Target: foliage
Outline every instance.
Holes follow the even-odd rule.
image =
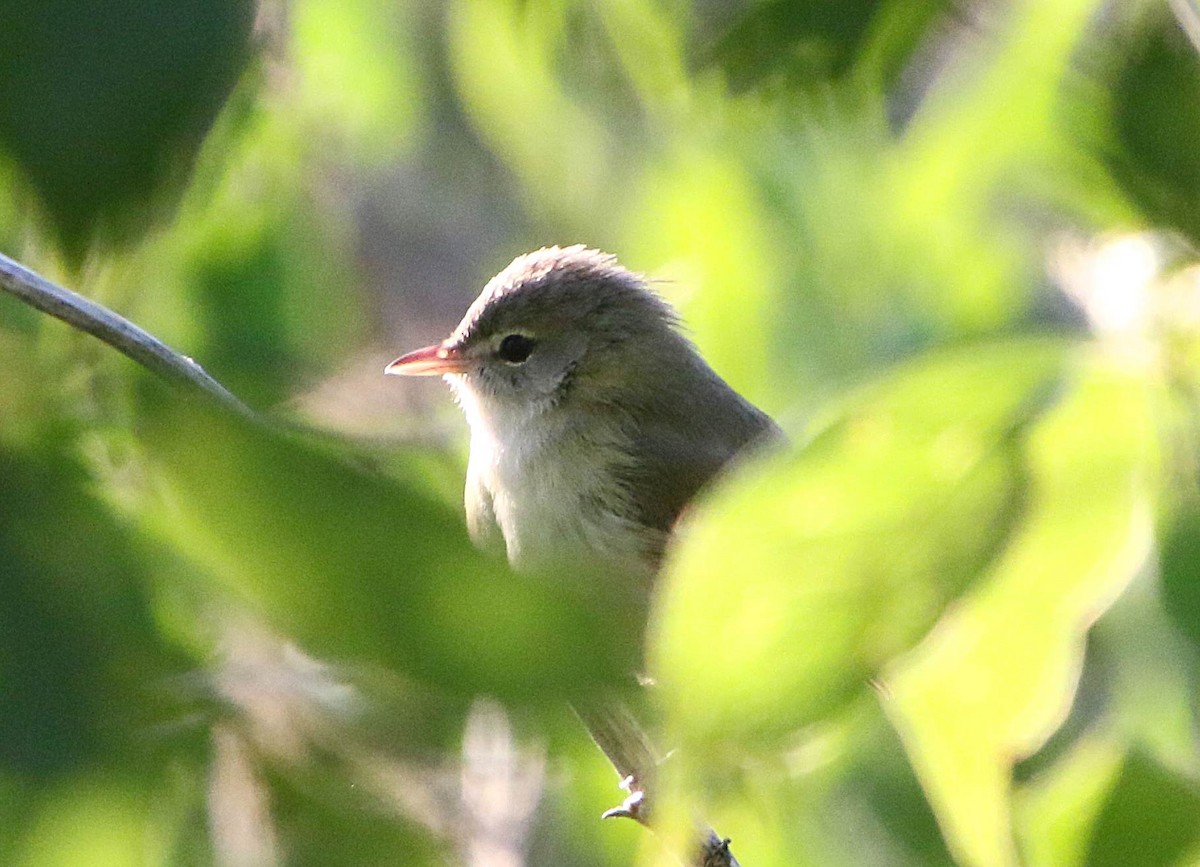
[[[662,767],[662,837],[684,834],[696,812],[732,838],[742,864],[1180,865],[1200,858],[1200,761],[1194,740],[1200,681],[1200,411],[1199,59],[1191,4],[1043,0],[967,5],[934,0],[777,0],[729,5],[657,0],[506,0],[115,3],[102,15],[80,0],[26,0],[5,15],[9,47],[0,62],[0,250],[114,308],[193,357],[271,421],[250,424],[171,391],[98,343],[0,297],[0,856],[3,864],[488,863],[457,799],[480,757],[502,766],[500,806],[530,864],[669,863],[661,846],[595,817],[618,799],[610,771],[564,708],[572,695],[619,689],[641,664],[658,683],[643,700],[674,754]],[[384,362],[448,331],[486,277],[524,249],[583,239],[655,278],[714,367],[790,431],[790,447],[737,468],[689,511],[649,606],[582,573],[553,582],[523,578],[468,543],[460,514],[464,427],[438,384],[383,381]]]

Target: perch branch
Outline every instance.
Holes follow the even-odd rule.
[[[225,407],[245,416],[254,416],[253,411],[207,373],[192,359],[179,353],[136,325],[101,305],[56,284],[0,253],[0,288],[35,308],[99,339],[161,378],[199,390]]]
[[[646,734],[628,707],[612,696],[585,703],[576,703],[572,707],[594,741],[616,770],[628,795],[622,804],[604,813],[603,818],[630,818],[650,828],[651,796],[655,789],[655,771],[661,760]],[[696,867],[741,867],[729,847],[730,839],[720,837],[711,827],[703,826],[699,830],[699,846],[691,863]]]

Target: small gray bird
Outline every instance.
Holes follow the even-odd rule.
[[[505,544],[510,562],[522,572],[597,566],[647,578],[656,572],[675,519],[698,490],[750,443],[780,436],[776,424],[727,385],[680,332],[677,313],[638,276],[620,266],[614,256],[580,246],[546,248],[518,257],[486,285],[450,338],[404,355],[387,366],[389,375],[444,375],[465,413],[472,432],[465,498],[469,533],[481,545]]]

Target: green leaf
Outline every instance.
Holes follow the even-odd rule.
[[[1195,497],[1188,497],[1171,517],[1161,533],[1159,567],[1164,607],[1176,628],[1196,646],[1200,646],[1200,504]]]
[[[1064,719],[1076,687],[1087,629],[1123,590],[1147,555],[1150,541],[1150,510],[1144,485],[1150,439],[1148,392],[1140,379],[1097,356],[1084,357],[1079,380],[1069,397],[1031,430],[1026,447],[1030,488],[1020,525],[988,576],[963,603],[947,615],[924,643],[890,674],[891,712],[956,858],[967,865],[1004,865],[1017,863],[1011,828],[1011,773],[1013,761],[1036,750]]]
[[[1105,83],[1112,95],[1108,106],[1111,137],[1097,149],[1116,180],[1151,223],[1170,226],[1185,233],[1194,242],[1200,238],[1200,158],[1194,145],[1200,133],[1200,60],[1195,47],[1165,6],[1155,6],[1146,16],[1148,25],[1143,32],[1126,36],[1121,42],[1129,47],[1112,64],[1116,70]]]
[[[886,661],[918,642],[951,599],[966,589],[1003,545],[1020,508],[1023,483],[1016,436],[1043,405],[1057,378],[1062,348],[1057,342],[1016,341],[952,352],[910,365],[855,396],[805,448],[766,460],[722,485],[682,531],[681,542],[666,570],[650,649],[675,730],[689,741],[781,734],[831,714],[862,689]]]
[[[292,785],[286,778],[270,779],[271,806],[279,837],[288,843],[287,863],[293,867],[326,867],[330,865],[353,865],[357,867],[387,867],[398,864],[420,867],[447,864],[446,853],[437,847],[431,833],[413,822],[383,809],[369,794],[358,789],[355,781],[336,778],[326,781],[322,797],[315,797],[312,790]],[[423,783],[414,780],[395,783],[397,787],[419,787]]]
[[[1021,850],[1025,863],[1033,867],[1082,867],[1096,816],[1108,797],[1123,761],[1123,748],[1110,737],[1099,735],[1078,739],[1061,760],[1015,794],[1014,806],[1021,832]]]
[[[109,241],[144,226],[157,211],[147,206],[185,177],[205,135],[247,61],[255,5],[245,0],[188,0],[147,4],[128,0],[107,4],[101,15],[92,4],[78,0],[43,0],[9,5],[4,12],[7,48],[0,56],[0,147],[15,159],[39,195],[67,252],[77,259],[97,234]]]
[[[1144,867],[1163,867],[1194,862],[1200,847],[1200,788],[1194,781],[1161,765],[1148,754],[1134,750],[1127,757],[1096,821],[1085,862],[1090,867],[1123,867],[1134,864]]]
[[[178,709],[167,704],[166,679],[194,665],[159,636],[151,612],[148,564],[134,537],[89,491],[90,479],[65,451],[48,447],[36,452],[0,451],[0,680],[0,767],[26,778],[46,778],[100,765],[142,764],[148,731],[169,721]]]
[[[217,585],[235,593],[306,650],[328,660],[377,662],[454,692],[545,699],[625,676],[635,670],[640,650],[641,617],[635,604],[617,589],[582,580],[553,581],[516,576],[501,562],[478,553],[468,541],[459,504],[449,504],[434,492],[445,486],[429,474],[459,473],[412,447],[397,455],[401,478],[386,478],[352,463],[353,455],[333,441],[320,442],[299,431],[286,432],[258,426],[196,406],[173,401],[156,412],[146,435],[162,497],[152,518],[156,530],[207,571]]]
[[[138,863],[164,863],[152,823],[154,795],[151,785],[153,775],[144,773],[144,766],[141,774],[82,776],[65,780],[47,790],[44,797],[33,800],[19,834],[18,853],[12,862],[27,867],[58,867],[65,864],[87,864],[96,867],[118,867]]]
[[[702,66],[720,66],[734,92],[761,87],[775,79],[782,83],[784,92],[800,90],[846,74],[866,54],[874,38],[887,79],[896,74],[931,24],[942,18],[953,5],[947,0],[922,0],[900,4],[869,0],[813,0],[803,3],[777,0],[749,5],[710,46],[701,51],[698,61]]]

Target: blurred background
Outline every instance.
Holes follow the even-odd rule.
[[[1200,8],[1191,0],[393,0],[14,1],[5,5],[0,73],[0,251],[126,316],[190,357],[270,421],[254,424],[172,390],[109,348],[0,294],[0,863],[16,865],[604,865],[673,863],[662,843],[629,822],[598,821],[622,796],[614,773],[567,709],[567,700],[650,673],[658,685],[637,698],[671,756],[661,770],[664,839],[704,815],[749,867],[769,865],[1167,865],[1200,863],[1200,757],[1197,753],[1200,617]],[[722,480],[690,515],[645,617],[602,588],[528,581],[470,548],[460,512],[466,429],[441,382],[382,377],[387,360],[447,335],[490,275],[536,246],[582,242],[613,252],[675,304],[715,370],[788,429],[793,447]]]

